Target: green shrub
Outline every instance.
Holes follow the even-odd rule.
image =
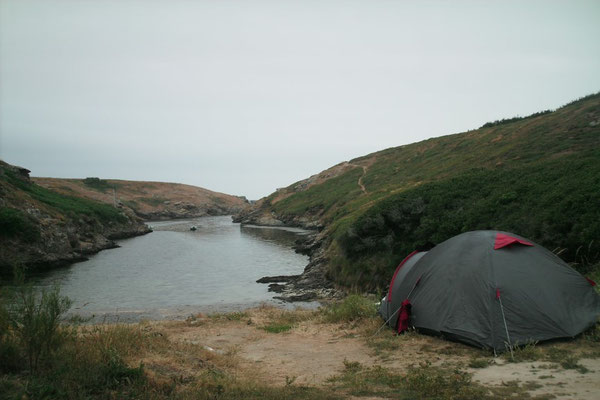
[[[8,238],[19,237],[28,242],[34,242],[40,239],[40,231],[38,227],[29,216],[20,210],[8,207],[0,207],[0,237]]]
[[[70,307],[72,303],[70,299],[61,295],[58,287],[38,293],[29,285],[22,284],[16,290],[15,304],[10,311],[10,318],[12,327],[17,338],[26,355],[30,371],[35,373],[38,369],[40,358],[49,355],[57,349],[63,339],[59,327],[60,318]]]
[[[106,180],[103,180],[97,177],[88,177],[83,180],[83,183],[87,186],[91,187],[103,193],[108,189],[112,189],[114,186],[109,184]]]
[[[516,363],[528,361],[536,361],[544,359],[544,354],[540,347],[537,346],[537,342],[533,342],[521,346],[514,344],[512,352],[506,351],[503,355],[505,359],[509,362],[514,362]]]

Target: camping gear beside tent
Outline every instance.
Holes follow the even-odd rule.
[[[600,314],[600,298],[588,280],[547,249],[512,233],[493,231],[473,231],[458,235],[438,245],[427,252],[414,252],[399,265],[393,276],[388,293],[381,303],[380,313],[390,326],[400,330],[398,324],[402,303],[407,300],[411,304],[409,324],[424,332],[440,335],[477,346],[502,351],[515,345],[558,338],[573,337],[595,324]]]

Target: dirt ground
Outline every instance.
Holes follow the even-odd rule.
[[[383,342],[374,345],[368,342],[380,321],[374,320],[355,326],[317,322],[311,318],[294,322],[291,329],[278,333],[267,332],[264,328],[285,311],[267,307],[260,307],[240,313],[218,316],[199,315],[184,321],[148,322],[145,329],[154,330],[167,337],[169,341],[198,346],[215,354],[235,356],[234,369],[239,376],[279,386],[292,382],[303,385],[318,386],[327,384],[327,380],[343,371],[345,362],[358,362],[367,367],[378,365],[401,372],[410,366],[425,363],[442,367],[459,368],[473,374],[473,380],[487,387],[515,385],[526,388],[529,395],[548,395],[547,398],[566,399],[600,399],[600,358],[579,358],[579,365],[585,369],[566,369],[556,363],[540,361],[514,363],[506,361],[506,357],[495,357],[490,353],[463,345],[415,333],[396,337],[386,328],[379,333]],[[469,365],[476,359],[484,361],[484,368],[473,368]],[[156,366],[167,360],[144,360],[145,365]],[[396,346],[391,351],[385,343]],[[574,345],[565,343],[566,348]],[[597,353],[589,357],[598,357]]]

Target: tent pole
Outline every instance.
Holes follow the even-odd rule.
[[[376,333],[371,336],[372,337],[376,336],[381,330],[393,317],[401,308],[400,306],[391,316],[390,316],[388,320],[383,323],[376,332]],[[419,277],[419,278],[407,296],[407,300],[408,299],[416,287],[419,283],[421,279],[421,277]]]
[[[511,354],[511,359],[514,360],[513,346],[512,346],[509,333],[506,322],[505,315],[501,298],[502,297],[498,296],[498,299],[500,303],[501,311],[505,328],[506,333],[508,341],[509,347]]]

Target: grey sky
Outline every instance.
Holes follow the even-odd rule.
[[[385,148],[475,128],[488,121],[553,108],[600,89],[600,1],[326,1],[226,1],[165,1],[101,0],[53,1],[0,0],[0,159],[30,168],[34,176],[120,178],[188,183],[223,192],[257,198],[342,161]]]

